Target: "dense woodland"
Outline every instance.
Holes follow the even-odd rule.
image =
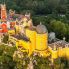
[[[57,38],[63,39],[61,38],[66,37],[66,40],[69,41],[69,0],[0,0],[0,3],[6,3],[7,7],[7,10],[12,9],[16,11],[16,13],[25,14],[26,12],[30,12],[31,13],[34,25],[36,25],[40,23],[41,21],[45,26],[46,24],[46,26],[48,30],[48,32],[51,32],[52,31],[56,33]]]
[[[5,2],[7,6],[7,9],[11,9],[9,8],[14,9],[18,12],[21,13],[28,11],[32,12],[34,14],[41,15],[42,14],[43,15],[55,13],[61,14],[65,14],[68,13],[69,9],[69,0],[0,0],[0,3],[4,3]]]

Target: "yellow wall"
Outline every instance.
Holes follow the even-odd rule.
[[[51,58],[54,59],[61,57],[67,57],[65,58],[69,59],[69,48],[68,47],[62,48],[60,47],[56,50],[52,50],[52,48],[48,47],[51,49],[49,50],[51,53]]]
[[[51,59],[57,59],[58,57],[58,51],[55,46],[53,49],[49,46],[48,47],[49,51],[51,54]]]
[[[36,32],[28,29],[26,29],[26,35],[29,39],[30,37],[31,45],[31,50],[34,51],[35,50],[36,42]]]
[[[18,25],[15,26],[16,30],[16,33],[20,33],[19,32],[21,29],[22,28]]]
[[[14,35],[15,34],[15,30],[8,30],[8,34],[10,35]]]
[[[19,45],[26,49],[30,49],[30,42],[27,42],[23,40],[19,40],[15,43],[18,43],[16,44],[18,48]]]
[[[54,51],[53,49],[51,55],[52,55],[52,59],[54,59],[58,58],[58,54],[57,50]]]
[[[68,60],[69,58],[69,47],[65,47],[65,56]]]
[[[28,52],[28,55],[31,55],[32,52],[32,49],[31,49],[31,43],[30,42],[27,42],[23,40],[19,40],[16,42],[16,46],[18,50],[18,46],[22,46],[22,48],[24,48],[24,49],[21,49],[21,51],[27,51]],[[25,49],[25,50],[24,50]]]
[[[65,48],[63,48],[59,47],[58,50],[58,56],[60,57],[64,57],[65,55]]]
[[[47,49],[48,45],[48,34],[46,33],[44,34],[36,34],[36,50],[43,50]]]

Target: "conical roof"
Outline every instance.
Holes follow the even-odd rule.
[[[38,25],[37,25],[36,29],[37,33],[41,34],[46,33],[48,32],[46,26],[44,25],[40,24]]]

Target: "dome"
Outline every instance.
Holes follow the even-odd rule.
[[[46,25],[39,24],[41,25],[37,25],[36,29],[37,33],[41,34],[46,33],[48,32],[46,27],[44,26]]]
[[[55,40],[56,36],[54,32],[50,32],[49,35],[49,41]]]

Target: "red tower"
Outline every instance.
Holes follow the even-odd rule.
[[[2,21],[6,21],[7,17],[6,7],[5,3],[4,5],[1,5],[1,19]]]
[[[1,4],[1,20],[0,29],[0,33],[6,33],[8,31],[6,21],[7,17],[6,6],[7,5],[3,4],[5,5]]]

